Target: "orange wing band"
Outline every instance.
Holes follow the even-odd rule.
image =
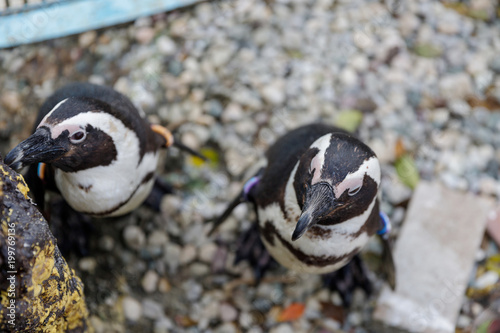
[[[165,146],[168,148],[168,147],[172,146],[174,142],[174,138],[171,132],[166,128],[160,125],[156,124],[152,124],[151,127],[152,130],[156,133],[160,135],[165,138],[166,142]]]

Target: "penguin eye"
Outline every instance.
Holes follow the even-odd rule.
[[[76,144],[81,142],[85,140],[86,136],[86,132],[83,130],[78,130],[72,134],[69,138],[71,142],[71,143]]]
[[[358,194],[360,190],[362,186],[363,185],[360,185],[353,188],[350,188],[348,191],[348,195],[351,196],[353,196],[357,194],[357,192]]]

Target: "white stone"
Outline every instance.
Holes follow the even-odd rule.
[[[177,47],[175,43],[172,39],[165,35],[161,35],[156,41],[156,45],[160,53],[167,56],[175,54]]]
[[[139,227],[135,225],[128,225],[125,229],[123,233],[123,235],[125,242],[129,248],[136,250],[138,250],[143,247],[146,241],[146,237],[142,229]]]
[[[148,270],[143,277],[141,283],[142,287],[147,293],[151,293],[155,291],[156,291],[158,283],[159,277],[155,270]]]
[[[285,100],[286,95],[285,94],[285,81],[281,79],[276,79],[271,82],[262,88],[261,92],[264,99],[269,103],[275,105],[281,105]]]
[[[200,260],[206,263],[212,263],[214,257],[217,251],[218,247],[215,243],[210,242],[205,244],[200,247],[199,252],[199,256]]]
[[[394,248],[393,254],[396,270],[396,287],[395,292],[385,285],[378,300],[374,314],[374,318],[388,325],[415,332],[430,332],[451,333],[455,332],[455,326],[461,306],[462,300],[474,262],[476,250],[480,245],[483,236],[488,215],[493,205],[493,200],[447,189],[435,183],[420,181],[409,206],[407,215]]]
[[[473,94],[473,86],[471,78],[467,73],[458,73],[454,74],[449,74],[445,76],[440,80],[439,84],[439,88],[442,96],[447,99],[452,100],[459,98],[464,98],[468,96]]]
[[[182,265],[185,265],[191,263],[196,257],[196,247],[192,245],[188,244],[189,245],[184,246],[181,251],[179,260]]]
[[[135,321],[139,320],[142,316],[142,307],[141,303],[134,298],[129,296],[125,296],[122,300],[122,305],[124,313],[126,319],[133,321]]]
[[[97,266],[97,262],[95,258],[91,257],[86,257],[81,259],[80,259],[78,264],[80,269],[83,271],[92,272],[94,271]]]
[[[221,320],[224,322],[230,322],[235,321],[238,317],[238,311],[232,306],[226,303],[222,303],[220,306],[220,312]]]
[[[165,316],[163,308],[161,304],[151,299],[144,299],[142,303],[142,305],[143,313],[144,317],[151,319],[157,319],[161,318]]]

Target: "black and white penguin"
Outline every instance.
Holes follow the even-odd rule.
[[[111,88],[87,83],[72,83],[58,90],[43,104],[39,112],[34,133],[27,139],[19,144],[6,156],[5,161],[8,165],[17,170],[30,165],[27,176],[28,184],[35,194],[35,201],[43,206],[44,188],[58,190],[70,206],[76,211],[95,216],[104,217],[118,216],[128,213],[140,205],[150,193],[154,183],[160,148],[175,145],[192,153],[197,154],[174,140],[172,134],[164,127],[150,124],[146,121],[128,98]]]
[[[298,128],[281,137],[266,153],[267,165],[246,183],[240,194],[215,222],[212,231],[225,220],[237,205],[246,201],[252,202],[256,208],[260,238],[273,258],[282,265],[297,272],[322,274],[335,271],[346,265],[367,243],[370,237],[376,234],[385,234],[388,229],[388,220],[385,215],[380,213],[377,195],[381,179],[380,164],[374,152],[366,145],[349,133],[334,127],[321,124],[313,124]]]

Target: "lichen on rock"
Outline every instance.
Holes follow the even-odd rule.
[[[68,265],[58,249],[56,240],[50,231],[47,222],[33,204],[27,194],[29,190],[22,176],[6,166],[0,158],[0,293],[0,332],[92,332],[88,319],[88,313],[83,292],[83,284],[80,279]]]

